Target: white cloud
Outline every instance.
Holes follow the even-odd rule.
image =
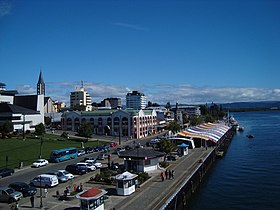
[[[4,0],[0,0],[0,17],[6,16],[6,15],[10,14],[11,10],[11,5],[10,1]]]
[[[84,88],[90,93],[93,102],[99,102],[105,98],[110,97],[117,97],[122,99],[122,103],[125,104],[125,97],[127,93],[136,90],[144,93],[147,97],[147,101],[151,101],[157,103],[165,105],[169,100],[172,105],[177,101],[182,104],[201,104],[214,102],[215,103],[258,101],[280,100],[280,89],[256,88],[220,87],[199,87],[186,84],[166,84],[132,87],[120,86],[102,83],[84,82]],[[66,102],[68,105],[70,98],[70,92],[75,90],[76,87],[80,87],[80,82],[63,82],[53,83],[48,83],[46,88],[48,97],[49,95],[55,100]]]
[[[36,89],[35,89],[29,85],[18,85],[16,88],[16,89],[20,95],[36,94]]]

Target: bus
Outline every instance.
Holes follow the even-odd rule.
[[[70,148],[66,148],[57,150],[54,150],[51,152],[50,159],[51,162],[59,162],[67,160],[76,158],[78,156],[78,152],[77,148],[71,147]]]

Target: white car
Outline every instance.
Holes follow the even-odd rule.
[[[93,171],[97,169],[96,168],[93,164],[84,162],[80,162],[75,165],[79,165],[86,166],[87,167],[89,171]]]
[[[87,160],[84,162],[89,163],[93,165],[97,168],[101,168],[102,167],[102,163],[96,162],[96,160]]]
[[[63,170],[57,170],[62,173],[63,173],[63,175],[68,177],[69,180],[74,178],[74,175],[73,174],[68,172],[69,171]]]
[[[45,166],[49,163],[48,160],[43,159],[39,159],[33,163],[31,167],[39,168],[40,167]]]

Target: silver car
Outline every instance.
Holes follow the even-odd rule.
[[[19,201],[23,196],[24,195],[20,192],[18,192],[13,189],[9,187],[0,187],[0,202],[13,203],[11,202]]]

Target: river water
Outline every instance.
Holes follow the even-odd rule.
[[[263,210],[280,209],[280,111],[267,111],[265,112],[255,112],[233,113],[234,117],[245,130],[242,132],[237,132],[232,141],[224,157],[216,162],[200,188],[192,200],[191,205],[191,210],[206,209],[242,209]],[[245,136],[252,133],[255,137],[250,140]]]

